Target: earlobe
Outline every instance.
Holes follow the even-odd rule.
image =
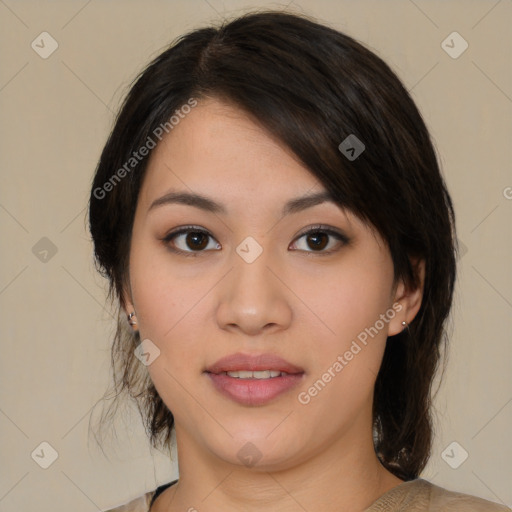
[[[125,288],[123,288],[122,301],[121,305],[126,315],[128,323],[132,327],[134,331],[138,330],[137,324],[137,320],[135,310],[131,296],[131,293]]]
[[[125,311],[127,320],[129,324],[135,332],[138,330],[138,324],[136,314],[133,305],[127,302]]]
[[[127,315],[128,323],[133,327],[137,325],[137,323],[136,316],[134,310]]]
[[[421,306],[423,295],[425,276],[425,260],[411,260],[416,279],[416,283],[408,286],[402,281],[398,284],[394,298],[395,304],[400,304],[400,310],[397,306],[396,311],[399,313],[389,322],[388,336],[393,336],[409,328],[409,324],[414,320]]]

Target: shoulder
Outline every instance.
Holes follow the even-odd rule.
[[[429,484],[431,486],[430,497],[430,503],[433,509],[445,512],[456,512],[460,511],[475,512],[511,512],[510,508],[506,506],[474,496],[454,491],[450,491],[435,485]]]
[[[150,505],[155,491],[151,491],[129,502],[114,508],[110,509],[104,512],[149,512]]]
[[[154,490],[147,493],[129,502],[111,509],[104,511],[107,512],[149,512],[152,504],[155,499],[165,490],[175,484],[178,480],[177,479],[165,484],[160,486]]]
[[[463,493],[447,490],[420,478],[415,480],[405,482],[388,491],[369,508],[366,512],[512,512],[509,507]]]

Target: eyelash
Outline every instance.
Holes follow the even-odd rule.
[[[171,247],[170,242],[176,237],[182,234],[195,233],[206,235],[214,239],[212,235],[207,231],[193,226],[185,226],[167,234],[162,240],[169,250],[174,253],[186,256],[196,257],[203,252],[207,252],[206,250],[196,251],[185,251]],[[307,235],[318,233],[323,233],[338,240],[342,246],[346,245],[351,241],[347,236],[340,232],[320,224],[318,225],[312,226],[302,233],[298,235],[294,242]],[[328,251],[302,251],[308,256],[326,256],[335,252],[340,249],[332,249]]]

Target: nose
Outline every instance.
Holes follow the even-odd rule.
[[[259,257],[250,263],[246,261],[234,251],[233,258],[233,268],[221,282],[219,290],[219,301],[216,314],[219,327],[225,330],[238,331],[250,336],[266,335],[289,328],[292,317],[292,311],[289,301],[293,294],[286,286],[286,277],[277,262],[271,258],[270,251],[263,250]]]

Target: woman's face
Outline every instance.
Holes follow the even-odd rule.
[[[153,151],[138,201],[132,235],[127,301],[136,313],[140,335],[156,358],[147,368],[159,394],[175,417],[177,436],[212,456],[230,463],[251,465],[256,461],[262,468],[286,468],[340,442],[348,452],[371,438],[371,410],[374,384],[388,337],[402,330],[401,322],[407,319],[402,282],[394,287],[393,266],[388,247],[379,236],[349,212],[330,201],[293,201],[327,191],[318,179],[292,157],[289,152],[235,107],[212,100],[200,102],[162,141]],[[173,201],[171,194],[198,194],[209,201]],[[189,226],[191,231],[171,237],[173,231]],[[250,372],[227,375],[227,371]]]

